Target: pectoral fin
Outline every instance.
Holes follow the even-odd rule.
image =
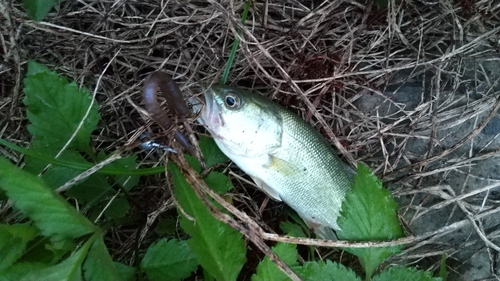
[[[280,176],[288,176],[293,175],[298,172],[298,168],[286,161],[273,155],[269,155],[268,161],[263,166],[264,168],[272,171]],[[259,178],[251,176],[252,178],[259,188],[267,194],[268,196],[277,201],[282,201],[280,194],[278,191],[270,186],[265,182]]]
[[[269,186],[261,180],[257,178],[253,177],[252,178],[258,187],[271,198],[276,201],[282,202],[280,201],[282,201],[278,192],[274,189]]]
[[[300,171],[299,167],[297,167],[288,162],[287,161],[272,155],[269,155],[269,162],[267,166],[266,164],[266,168],[271,169],[283,175],[283,176],[287,176],[294,175],[294,173],[298,173]]]

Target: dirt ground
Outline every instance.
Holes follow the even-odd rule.
[[[35,60],[97,93],[96,98],[102,118],[92,140],[101,149],[113,151],[134,141],[152,125],[142,105],[141,84],[147,73],[161,69],[171,74],[187,97],[200,93],[199,84],[220,80],[235,38],[241,41],[228,78],[228,84],[255,89],[293,110],[315,126],[337,149],[345,161],[351,164],[361,161],[369,166],[384,182],[398,201],[400,217],[409,235],[414,235],[414,242],[390,262],[413,265],[432,272],[439,268],[442,255],[446,255],[450,280],[499,280],[500,224],[500,166],[498,159],[500,152],[500,98],[500,1],[445,0],[441,1],[297,1],[252,1],[247,21],[241,24],[244,1],[95,1],[91,0],[63,1],[40,23],[29,19],[18,1],[0,0],[1,60],[0,66],[0,137],[28,148],[29,141],[22,88],[28,60]],[[243,206],[263,203],[265,197],[241,181],[236,181],[236,201]],[[133,236],[122,229],[123,244],[113,247],[113,256],[125,262],[132,252]],[[150,179],[132,192],[145,203],[155,194],[147,186],[161,185],[161,179]],[[161,207],[162,202],[150,202],[146,204],[152,213]],[[263,224],[273,225],[272,215],[268,213],[260,219]],[[274,213],[282,209],[282,205],[270,202],[268,206]],[[132,152],[145,158],[145,151],[135,147]],[[19,156],[0,148],[1,155]],[[234,174],[242,174],[233,165]]]

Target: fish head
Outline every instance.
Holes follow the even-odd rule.
[[[269,154],[281,145],[282,131],[282,119],[280,115],[274,107],[273,103],[258,94],[225,85],[215,84],[209,87],[203,88],[205,100],[205,106],[194,106],[194,110],[199,112],[199,117],[198,122],[205,126],[217,143],[226,154],[249,157],[257,157],[264,154]]]

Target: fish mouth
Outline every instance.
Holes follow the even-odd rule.
[[[203,98],[197,97],[189,98],[189,102],[193,105],[193,111],[199,115],[198,122],[206,127],[211,131],[210,129],[218,126],[222,125],[222,120],[219,114],[219,109],[215,98],[215,94],[212,88],[201,84],[202,91],[204,94]]]

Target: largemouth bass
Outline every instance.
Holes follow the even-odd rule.
[[[219,148],[240,168],[254,180],[257,186],[273,199],[284,202],[294,209],[310,228],[321,238],[336,240],[333,230],[340,230],[337,221],[345,194],[351,188],[351,176],[346,165],[338,157],[328,142],[311,126],[299,117],[285,108],[255,93],[224,85],[214,85],[204,90],[205,98],[205,106],[195,105],[194,110],[200,112],[199,122],[210,132]]]

